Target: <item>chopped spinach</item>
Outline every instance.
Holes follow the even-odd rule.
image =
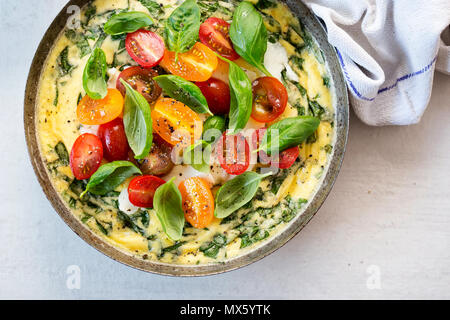
[[[322,120],[322,117],[325,113],[325,108],[320,105],[315,99],[311,100],[312,99],[308,99],[309,108],[312,113],[313,116],[317,117]]]
[[[159,258],[163,257],[166,253],[172,252],[172,253],[177,250],[183,245],[187,242],[177,242],[175,245],[164,248],[161,251],[161,255],[160,253]]]
[[[274,0],[259,0],[257,4],[256,3],[256,8],[258,8],[260,10],[271,8],[273,8],[277,6],[277,2]]]
[[[68,29],[65,34],[67,38],[73,42],[76,45],[80,52],[80,58],[82,58],[87,55],[91,52],[91,48],[89,44],[88,39],[83,34],[75,32],[74,30]]]
[[[206,256],[212,258],[216,258],[220,249],[224,247],[227,243],[227,239],[225,235],[219,234],[214,237],[212,241],[204,244],[200,247],[200,251]]]
[[[153,0],[138,0],[149,12],[152,16],[160,17],[160,16],[164,14],[164,10],[162,6],[157,2]]]
[[[69,155],[67,150],[63,142],[58,142],[54,149],[59,158],[60,161],[62,165],[66,166],[69,165]]]
[[[303,70],[303,67],[304,59],[295,55],[294,55],[290,57],[289,60],[292,64],[292,65],[296,66],[299,70]]]
[[[59,68],[60,76],[63,76],[68,74],[73,70],[74,66],[70,64],[69,60],[68,59],[69,50],[69,46],[66,46],[61,52],[58,57],[57,62]]]

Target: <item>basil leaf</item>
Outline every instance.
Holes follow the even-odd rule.
[[[211,116],[204,122],[203,127],[203,139],[208,143],[214,143],[218,138],[222,136],[223,132],[225,132],[226,128],[226,121],[224,117],[220,116]]]
[[[184,150],[183,157],[184,164],[190,165],[196,170],[205,173],[209,173],[210,169],[210,160],[212,146],[204,140],[200,140],[195,143]]]
[[[174,75],[162,75],[154,78],[154,79],[163,90],[168,95],[172,98],[183,103],[189,107],[194,111],[201,114],[206,113],[213,115],[209,109],[207,101],[200,89],[200,88],[191,82],[186,80],[181,77]]]
[[[248,122],[251,115],[253,101],[252,84],[247,75],[238,65],[233,62],[227,60],[229,64],[229,73],[230,95],[231,99],[230,103],[229,124],[230,134],[233,134],[244,128]]]
[[[107,83],[105,79],[107,67],[106,58],[105,54],[102,49],[96,48],[93,52],[88,60],[84,70],[83,77],[83,87],[87,94],[93,99],[102,99],[106,97],[107,93]]]
[[[250,2],[241,2],[235,11],[233,16],[233,20],[231,25],[229,34],[234,46],[235,51],[248,62],[268,76],[271,76],[264,65],[264,58],[267,48],[268,37],[266,28],[261,15]]]
[[[316,131],[320,123],[319,118],[308,116],[300,116],[283,119],[269,127],[264,136],[259,150],[262,150],[269,154],[278,150],[280,152],[289,148],[299,145],[309,137]]]
[[[263,175],[250,171],[238,176],[224,184],[219,190],[216,196],[216,201],[215,216],[222,219],[227,217],[251,201],[257,192],[261,180],[273,173],[270,173]]]
[[[196,42],[199,36],[200,23],[200,10],[195,0],[186,0],[181,6],[174,10],[170,17],[165,21],[165,32],[164,37],[168,50],[178,53],[183,53],[189,51]]]
[[[134,11],[124,12],[114,15],[108,20],[104,26],[104,30],[106,34],[113,35],[117,35],[125,33],[132,33],[140,29],[154,24],[153,19],[149,15],[142,12]]]
[[[168,182],[159,187],[156,191],[154,197],[154,206],[157,216],[160,221],[164,231],[170,239],[177,241],[181,239],[185,222],[184,212],[182,208],[182,199],[181,194],[174,182],[175,177]]]
[[[142,174],[142,172],[132,163],[128,161],[116,161],[104,165],[99,168],[92,176],[89,181],[84,192],[80,195],[81,199],[87,192],[98,195],[104,195],[111,191],[112,191],[124,181],[135,174]]]
[[[125,132],[130,146],[134,153],[136,159],[144,159],[149,153],[151,149],[153,140],[153,132],[150,106],[145,98],[139,93],[131,87],[128,83],[121,79],[122,84],[126,87],[126,94],[124,108],[124,117],[123,117]]]

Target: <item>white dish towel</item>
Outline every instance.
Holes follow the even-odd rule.
[[[328,32],[329,42],[337,48],[338,55],[351,96],[351,103],[358,117],[367,124],[376,126],[389,125],[405,125],[418,123],[430,100],[434,69],[450,74],[450,47],[442,41],[441,34],[449,33],[450,15],[450,0],[302,0],[325,22]]]

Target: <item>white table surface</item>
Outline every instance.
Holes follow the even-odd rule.
[[[122,265],[108,258],[85,243],[66,226],[47,201],[36,179],[28,158],[23,130],[23,94],[29,66],[38,43],[52,19],[63,6],[66,0],[0,0],[0,71],[1,114],[0,139],[0,167],[3,175],[0,184],[0,202],[3,208],[0,217],[0,298],[69,299],[73,298],[196,299],[246,298],[259,299],[368,298],[450,298],[450,77],[436,73],[431,102],[420,124],[408,127],[369,127],[363,124],[352,114],[348,147],[343,167],[336,184],[324,206],[306,228],[283,248],[263,260],[243,269],[222,275],[203,278],[173,278],[147,274]],[[80,289],[67,289],[67,268],[73,265],[80,267]]]

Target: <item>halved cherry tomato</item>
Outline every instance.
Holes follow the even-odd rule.
[[[218,141],[216,148],[217,156],[220,164],[223,169],[228,173],[232,175],[239,175],[243,173],[248,169],[250,162],[250,147],[245,137],[241,134],[229,135],[225,132],[222,137],[222,139]]]
[[[298,146],[283,150],[279,155],[279,159],[272,164],[276,165],[278,168],[282,169],[286,169],[292,167],[292,166],[295,162],[299,156],[300,151]]]
[[[153,208],[153,201],[154,195],[157,189],[162,185],[167,182],[157,177],[153,176],[145,175],[147,176],[140,176],[133,179],[130,183],[128,188],[129,198],[130,202],[134,205],[138,207],[147,208]]]
[[[179,144],[188,146],[192,144],[202,136],[203,124],[198,114],[182,103],[170,98],[164,98],[157,101],[151,114],[153,122],[153,130],[157,133],[166,141],[173,145]]]
[[[127,51],[134,61],[136,61],[140,66],[148,68],[153,67],[159,64],[164,56],[165,46],[163,39],[155,33],[150,31],[141,29],[133,33],[128,34],[126,38],[125,45]]]
[[[79,120],[82,124],[89,125],[99,125],[104,124],[110,122],[118,117],[122,114],[124,104],[124,100],[122,94],[116,89],[108,89],[108,92],[105,98],[97,100],[90,98],[87,94],[79,103],[77,109],[77,116]]]
[[[98,135],[101,140],[103,145],[104,155],[107,160],[110,161],[126,160],[128,157],[128,153],[130,148],[128,142],[125,132],[123,121],[121,118],[117,118],[114,120],[106,124],[101,125],[98,132]]]
[[[229,34],[230,24],[222,19],[214,17],[209,18],[201,25],[199,33],[200,41],[219,54],[224,57],[230,60],[235,60],[240,57],[234,49]]]
[[[271,157],[267,155],[264,151],[259,151],[259,162],[262,164],[273,164],[277,167],[281,169],[286,169],[291,167],[295,162],[299,156],[300,150],[298,146],[283,150],[278,156],[278,160],[272,161]],[[261,128],[256,130],[252,137],[252,145],[255,151],[257,150],[268,128]]]
[[[271,77],[263,77],[255,80],[253,83],[253,108],[251,116],[255,121],[266,123],[271,122],[278,118],[285,110],[287,105],[288,99],[287,91],[283,84],[278,79]]]
[[[100,166],[103,158],[103,150],[102,143],[98,137],[92,134],[87,133],[78,137],[73,146],[71,151],[70,158],[70,165],[73,173],[76,179],[81,180],[89,179],[97,170]]]
[[[221,80],[213,78],[211,78],[205,82],[196,82],[196,84],[200,89],[207,100],[210,109],[212,113],[220,115],[228,114],[230,110],[230,89],[228,84]]]
[[[152,148],[148,156],[144,159],[139,161],[140,165],[139,166],[143,174],[148,175],[162,176],[167,174],[174,168],[174,164],[172,160],[172,154],[173,146],[164,140],[158,135],[154,133],[153,139],[153,143]]]
[[[126,69],[122,72],[120,74],[117,80],[116,87],[122,94],[124,96],[126,95],[126,91],[125,86],[121,82],[121,78],[129,84],[142,95],[151,105],[155,101],[161,96],[162,90],[153,78],[158,76],[158,72],[151,68],[145,69],[139,66],[135,66]]]
[[[180,183],[179,188],[182,198],[182,204],[186,220],[195,228],[202,229],[208,227],[214,219],[214,198],[207,182],[201,178],[197,177],[192,177]]]
[[[190,81],[205,81],[209,79],[216,68],[218,64],[218,59],[214,52],[202,43],[197,42],[190,51],[178,54],[178,59],[176,62],[176,56],[175,52],[169,51],[166,50],[164,57],[160,65],[171,73]]]

